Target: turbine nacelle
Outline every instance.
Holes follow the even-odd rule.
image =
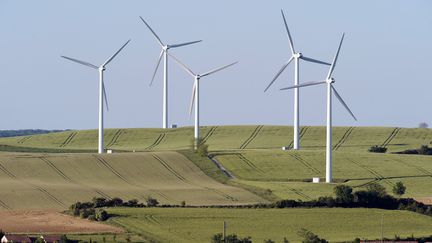
[[[97,69],[100,71],[105,71],[106,70],[105,66],[101,66]]]
[[[294,53],[293,56],[295,58],[299,58],[303,57],[303,54],[301,53]]]
[[[335,83],[335,79],[333,78],[328,78],[326,81],[326,83],[330,84]]]

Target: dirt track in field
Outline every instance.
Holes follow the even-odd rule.
[[[0,229],[8,233],[40,233],[38,232],[50,233],[119,233],[124,231],[120,228],[119,228],[105,224],[95,222],[66,215],[54,210],[15,210],[13,211],[0,211]]]
[[[432,197],[425,197],[421,198],[415,198],[417,202],[418,201],[421,202],[427,205],[432,205]]]

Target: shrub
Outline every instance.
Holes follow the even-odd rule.
[[[101,209],[97,209],[95,212],[95,219],[98,221],[104,221],[108,219],[108,214],[105,210]]]
[[[432,155],[432,148],[430,148],[426,145],[422,145],[417,151],[418,151],[418,154],[423,155]]]
[[[251,237],[242,237],[244,238],[239,237],[235,234],[233,234],[226,236],[226,238],[224,241],[222,233],[219,233],[212,236],[211,241],[213,243],[252,243]]]
[[[160,203],[156,200],[158,199],[153,198],[149,196],[146,200],[147,206],[150,207],[155,207]]]
[[[377,183],[372,183],[368,185],[367,184],[367,188],[366,186],[368,192],[377,194],[377,195],[382,197],[383,196],[387,195],[385,187]]]
[[[398,196],[403,196],[401,195],[405,194],[406,188],[404,184],[400,181],[398,182],[394,185],[392,190],[394,194]]]
[[[268,240],[264,240],[263,243],[274,243],[276,242],[270,239],[266,239]]]
[[[100,198],[94,197],[92,200],[93,204],[93,207],[105,207],[107,204],[107,200],[104,198]]]
[[[353,191],[351,187],[344,185],[339,185],[334,188],[334,192],[336,196],[336,200],[339,202],[343,203],[348,204],[352,202],[354,197],[352,193],[352,191]]]
[[[302,243],[327,243],[329,242],[324,239],[320,239],[319,236],[310,231],[306,229],[302,228],[297,234],[302,238]]]
[[[368,149],[369,152],[378,153],[384,153],[388,150],[386,149],[388,148],[380,146],[376,145],[373,146]]]

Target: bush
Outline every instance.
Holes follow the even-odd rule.
[[[418,154],[423,155],[432,155],[432,148],[430,148],[426,145],[422,145],[417,151],[418,151]]]
[[[387,195],[385,187],[377,183],[372,183],[366,186],[367,190],[367,191],[371,193],[374,193],[381,197]]]
[[[405,194],[406,188],[404,184],[400,181],[398,182],[394,185],[392,190],[394,194],[398,196],[403,196],[401,195]]]
[[[263,243],[274,243],[276,242],[270,239],[266,239],[268,240],[264,240]]]
[[[388,148],[380,146],[376,145],[373,146],[368,149],[369,152],[378,153],[384,153],[388,150],[386,149]]]
[[[320,239],[319,236],[310,231],[306,229],[302,228],[297,234],[302,238],[302,243],[327,243],[329,242],[324,239]]]
[[[150,207],[155,207],[160,203],[156,200],[158,199],[153,198],[149,196],[146,200],[147,206]]]
[[[334,188],[334,192],[336,196],[336,200],[341,203],[348,204],[352,202],[354,197],[352,193],[352,191],[353,191],[351,187],[344,185],[339,185]]]
[[[97,209],[95,213],[95,219],[98,221],[104,221],[108,219],[108,214],[105,210],[101,209]]]
[[[213,243],[248,243],[252,243],[251,237],[245,237],[243,238],[239,237],[235,234],[233,234],[226,236],[226,241],[224,241],[222,233],[219,233],[212,236],[211,241]]]

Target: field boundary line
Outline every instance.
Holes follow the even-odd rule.
[[[253,141],[264,126],[265,125],[260,125],[255,128],[255,129],[249,137],[250,138],[246,139],[240,147],[240,149],[244,149]]]
[[[163,139],[165,138],[166,134],[167,133],[161,133],[158,137],[154,142],[154,143],[144,149],[147,150],[151,150],[153,149],[160,144]]]
[[[342,145],[343,144],[344,144],[355,128],[356,127],[349,127],[342,137],[339,141],[333,148],[334,151],[335,149],[335,151],[339,149]]]

